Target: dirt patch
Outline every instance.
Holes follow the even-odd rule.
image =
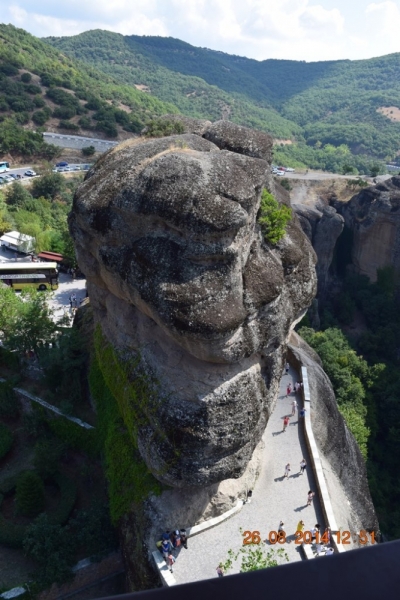
[[[137,89],[146,93],[151,93],[151,90],[149,86],[141,84],[134,84],[134,87]]]
[[[388,107],[380,107],[376,109],[376,111],[389,119],[393,122],[399,122],[400,120],[400,110],[398,107],[394,106],[390,106]]]

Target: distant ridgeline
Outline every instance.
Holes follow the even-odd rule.
[[[0,155],[11,152],[27,156],[41,156],[51,160],[59,150],[43,142],[41,131],[53,127],[58,128],[61,133],[75,133],[87,136],[89,131],[96,131],[96,138],[102,135],[115,139],[122,131],[139,132],[148,120],[159,115],[178,112],[177,108],[152,96],[144,94],[132,86],[125,85],[99,71],[70,58],[21,29],[8,25],[0,25]]]
[[[299,61],[279,60],[258,61],[192,46],[174,38],[127,36],[105,31],[95,30],[71,37],[45,39],[67,55],[84,61],[121,82],[138,88],[145,97],[156,97],[165,102],[171,102],[185,115],[215,120],[225,117],[240,124],[268,131],[278,140],[292,140],[298,143],[279,146],[275,152],[276,162],[285,162],[293,166],[307,165],[312,168],[341,171],[356,168],[365,173],[369,171],[373,163],[394,158],[399,148],[400,120],[400,63],[398,54],[360,61],[345,60],[308,63]]]

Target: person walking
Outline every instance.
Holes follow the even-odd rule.
[[[310,506],[312,504],[314,495],[316,493],[311,490],[309,490],[307,498],[307,506]]]
[[[290,366],[288,362],[286,362],[285,368],[285,372],[287,376],[289,374],[289,370]]]
[[[317,524],[315,524],[314,528],[311,529],[311,539],[313,543],[316,539],[316,535],[320,533],[320,526],[317,522]]]
[[[293,400],[292,405],[292,416],[296,416],[295,415],[297,407],[297,403],[296,400]]]
[[[304,407],[300,410],[299,415],[300,417],[305,418],[306,410]]]
[[[182,546],[186,549],[188,549],[187,540],[187,534],[186,529],[182,528],[181,530],[180,528],[180,535],[182,543]]]
[[[283,431],[285,431],[287,426],[288,426],[290,420],[288,416],[285,416],[284,420],[283,421]]]
[[[301,520],[300,520],[297,525],[296,532],[297,533],[298,533],[303,531],[305,526],[303,521]]]
[[[171,552],[171,544],[169,540],[170,539],[164,539],[162,540],[161,549],[164,559],[168,566],[168,559],[169,555]]]
[[[287,478],[289,477],[290,469],[291,471],[290,466],[290,464],[288,463],[285,467],[284,477]]]
[[[217,572],[218,577],[223,577],[224,575],[224,571],[222,563],[220,563],[217,568],[216,570]]]
[[[168,555],[167,564],[169,569],[172,574],[173,572],[173,566],[175,562],[176,559],[175,558],[172,554],[171,551]]]
[[[290,381],[289,384],[287,386],[287,390],[286,397],[287,397],[291,394],[292,388]]]
[[[304,472],[306,468],[307,464],[305,459],[303,458],[301,462],[300,463],[300,469],[299,474],[304,474]]]

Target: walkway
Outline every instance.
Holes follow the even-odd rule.
[[[293,534],[300,519],[304,521],[306,530],[310,530],[316,523],[324,524],[322,513],[317,494],[311,507],[306,506],[308,490],[316,488],[304,437],[303,426],[299,421],[297,414],[292,418],[286,432],[282,432],[283,416],[291,414],[291,403],[294,396],[286,398],[286,386],[290,380],[293,385],[298,377],[294,370],[290,368],[289,375],[282,377],[279,397],[274,411],[270,418],[263,438],[265,446],[261,473],[253,491],[253,496],[250,504],[245,504],[241,511],[220,525],[188,539],[188,550],[180,549],[174,568],[174,576],[178,584],[216,577],[216,568],[219,563],[227,561],[227,553],[229,549],[236,551],[241,547],[243,539],[240,530],[260,531],[262,540],[267,538],[270,531],[277,530],[280,520],[284,521],[287,535]],[[303,560],[300,547],[292,543],[274,546],[285,548],[290,561]],[[299,463],[304,455],[308,465],[306,474],[299,475]],[[288,479],[283,478],[284,468],[288,461],[291,465],[291,473]],[[240,571],[237,565],[229,572],[232,574]]]

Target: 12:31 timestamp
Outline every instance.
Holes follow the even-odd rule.
[[[341,544],[346,545],[352,542],[364,545],[376,543],[375,532],[369,532],[362,530],[353,534],[346,530],[331,533],[330,535],[336,537],[336,544]],[[297,531],[294,535],[294,544],[309,544],[313,543],[320,544],[329,544],[330,541],[328,532],[321,534],[317,531],[313,532],[309,531]],[[283,544],[290,541],[286,539],[286,533],[283,531],[270,531],[267,539],[270,544]],[[260,531],[245,531],[243,534],[243,545],[254,544],[259,544],[261,541]]]

